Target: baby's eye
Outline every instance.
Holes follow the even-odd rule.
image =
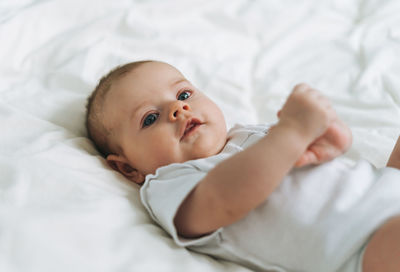
[[[191,95],[191,92],[189,91],[184,91],[178,95],[177,99],[180,100],[184,100],[188,99]]]
[[[143,123],[142,128],[152,125],[157,119],[159,116],[160,115],[156,113],[152,113],[148,115],[147,115],[144,120]]]

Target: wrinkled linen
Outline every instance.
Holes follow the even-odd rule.
[[[110,169],[87,138],[84,124],[86,99],[101,76],[117,65],[136,60],[155,59],[168,62],[176,66],[201,90],[217,102],[225,114],[229,128],[236,123],[251,124],[276,122],[276,114],[295,84],[306,82],[321,90],[332,102],[340,117],[351,127],[354,134],[354,144],[345,156],[351,160],[364,158],[377,167],[384,166],[400,130],[400,2],[395,0],[256,1],[232,0],[201,1],[197,0],[144,1],[12,0],[5,0],[0,2],[0,125],[0,271],[248,271],[241,266],[217,260],[176,247],[170,237],[151,220],[139,200],[138,188]]]

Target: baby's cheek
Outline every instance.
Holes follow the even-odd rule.
[[[182,161],[181,160],[180,155],[177,149],[177,144],[173,143],[167,139],[163,138],[165,139],[160,139],[156,142],[154,144],[152,147],[152,152],[150,152],[154,155],[152,156],[154,161],[158,167]]]

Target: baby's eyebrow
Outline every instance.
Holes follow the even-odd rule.
[[[133,109],[131,116],[130,117],[131,122],[137,114],[138,110],[142,107],[140,106],[138,106],[134,111]]]
[[[133,108],[132,113],[129,119],[131,122],[137,114],[138,111],[144,106],[145,106],[145,103],[143,103],[139,105],[134,109]]]
[[[183,78],[179,78],[178,80],[173,81],[173,82],[170,86],[172,87],[182,82],[188,82],[187,79]]]

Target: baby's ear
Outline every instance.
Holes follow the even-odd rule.
[[[144,182],[145,178],[145,176],[136,169],[130,166],[128,162],[124,157],[117,155],[112,154],[107,156],[106,160],[110,167],[124,175],[125,177],[134,182],[138,184],[140,184]]]

